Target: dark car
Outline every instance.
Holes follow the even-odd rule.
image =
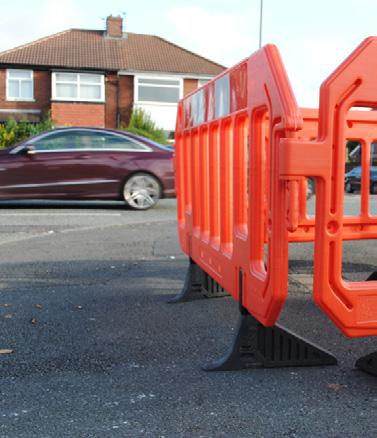
[[[80,200],[85,199],[108,200],[123,200],[133,209],[144,210],[155,206],[160,197],[175,197],[172,151],[152,141],[132,134],[113,130],[90,128],[63,128],[50,131],[29,139],[18,145],[0,151],[0,200],[21,199],[61,199]]]
[[[356,189],[358,192],[361,188],[361,176],[362,168],[363,167],[359,166],[352,169],[352,170],[345,174],[345,191],[348,193],[353,193]],[[370,166],[370,193],[377,194],[377,166]]]

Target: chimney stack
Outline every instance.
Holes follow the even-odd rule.
[[[112,38],[122,38],[123,34],[123,20],[121,16],[113,16],[111,15],[107,17],[106,22],[106,36]]]

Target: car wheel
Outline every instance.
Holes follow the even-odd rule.
[[[127,205],[136,210],[146,210],[155,206],[161,196],[161,186],[158,180],[151,175],[144,173],[139,173],[131,176],[125,183],[123,189],[123,197]]]
[[[375,182],[374,181],[371,185],[371,186],[370,190],[371,194],[377,194],[377,183]]]
[[[345,185],[345,191],[348,193],[352,193],[354,191],[350,182],[348,180]]]

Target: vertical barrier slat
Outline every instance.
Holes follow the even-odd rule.
[[[247,237],[248,233],[247,221],[248,213],[248,170],[249,166],[247,132],[248,119],[246,114],[243,114],[236,117],[234,133],[234,196],[235,218],[236,234],[245,238]]]
[[[264,120],[267,108],[263,108],[255,112],[250,122],[251,126],[250,130],[251,136],[251,149],[249,177],[250,181],[249,201],[250,209],[249,213],[250,219],[249,218],[250,227],[253,231],[250,235],[250,258],[252,261],[252,267],[253,271],[258,272],[261,280],[265,278],[264,253],[264,247],[266,236],[266,211],[267,189],[266,166],[266,155],[265,132]]]
[[[192,167],[191,158],[191,141],[190,134],[186,132],[184,135],[183,152],[183,158],[184,180],[184,186],[185,208],[186,212],[191,211],[192,201],[192,188],[191,165]]]
[[[233,128],[231,119],[227,118],[221,122],[220,149],[220,201],[221,219],[222,217],[220,235],[221,249],[224,254],[231,255],[233,242],[233,147],[232,142],[233,136],[232,134]]]
[[[199,163],[200,159],[199,154],[199,134],[197,128],[193,130],[191,138],[191,163],[192,185],[192,189],[194,194],[195,194],[192,198],[192,209],[193,231],[197,236],[200,232],[199,228],[200,218],[200,181],[199,170],[200,172]]]
[[[206,126],[200,129],[200,157],[199,161],[200,179],[200,184],[198,190],[202,191],[201,192],[200,201],[200,220],[201,236],[202,240],[207,242],[209,238],[209,200],[210,196],[209,185],[209,149],[208,126]]]
[[[220,171],[219,164],[220,153],[219,148],[219,125],[216,123],[210,126],[210,135],[209,156],[210,164],[209,168],[210,196],[210,237],[212,246],[219,247],[220,241],[220,184],[219,175]]]
[[[184,165],[183,142],[183,135],[176,135],[175,157],[175,161],[176,165],[179,170],[176,174],[178,175],[176,182],[177,201],[178,219],[180,226],[183,226],[185,219],[185,193],[184,186],[185,188],[184,173],[185,169]]]

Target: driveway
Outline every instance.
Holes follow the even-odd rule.
[[[231,298],[205,299],[170,306],[166,301],[181,289],[188,261],[181,253],[177,242],[174,201],[166,200],[149,212],[131,212],[118,205],[64,206],[48,205],[42,208],[31,206],[2,205],[0,212],[0,247],[2,258],[0,269],[0,349],[13,350],[8,354],[0,354],[1,399],[0,404],[0,437],[320,437],[375,437],[377,433],[377,380],[352,368],[355,359],[377,348],[375,339],[345,339],[312,303],[309,280],[311,269],[312,245],[292,245],[290,267],[290,296],[280,322],[334,353],[339,361],[339,366],[328,367],[251,370],[236,372],[207,373],[201,370],[200,365],[225,353],[232,338],[237,319],[237,305]],[[363,276],[373,269],[377,254],[374,242],[364,242],[360,247],[353,243],[345,253],[345,270],[349,276]]]

